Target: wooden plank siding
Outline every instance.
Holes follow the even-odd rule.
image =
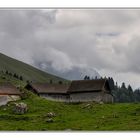
[[[21,94],[19,90],[13,85],[10,83],[0,83],[0,106],[5,105],[10,101],[15,101],[20,99]]]
[[[85,102],[92,101],[99,102],[112,103],[113,101],[113,97],[111,94],[109,84],[107,80],[105,79],[96,79],[94,80],[82,80],[72,81],[70,85],[56,84],[58,85],[54,84],[42,83],[44,84],[38,83],[31,83],[26,86],[27,89],[32,91],[40,96],[49,100],[59,101],[66,102]]]

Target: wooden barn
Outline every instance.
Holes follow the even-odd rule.
[[[70,97],[70,101],[73,102],[84,102],[93,101],[97,102],[112,103],[113,101],[113,95],[111,93],[110,87],[108,81],[109,80],[101,79],[96,79],[94,80],[84,80],[72,81],[72,82],[67,92],[68,94],[69,92]]]
[[[15,86],[10,83],[0,83],[0,107],[2,105],[6,105],[9,101],[13,101],[21,99],[20,98],[21,93],[20,92]]]
[[[69,87],[68,85],[60,84],[56,84],[40,83],[29,83],[31,84],[27,84],[25,88],[35,93],[41,97],[42,97],[46,98],[50,100],[61,101],[69,101],[69,93],[68,95],[67,91]]]
[[[30,90],[40,96],[46,98],[50,100],[60,101],[69,102],[85,102],[92,101],[99,102],[112,103],[113,101],[113,97],[111,93],[109,85],[108,80],[102,79],[97,79],[95,80],[84,80],[72,81],[70,85],[58,84],[39,83],[31,83],[26,85],[26,89]]]

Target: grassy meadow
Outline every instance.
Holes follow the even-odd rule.
[[[55,102],[46,100],[35,95],[30,92],[28,92],[28,98],[27,98],[21,101],[27,104],[29,109],[27,113],[22,115],[14,114],[13,111],[13,104],[12,102],[5,106],[0,107],[0,130],[9,131],[64,131],[101,131],[105,130],[106,131],[111,131],[134,130],[140,130],[140,103],[128,104],[130,103],[114,104],[99,104],[91,102],[89,103],[70,104],[66,103]],[[48,122],[46,121],[50,118],[46,116],[48,112],[53,112],[57,115],[56,116],[51,118],[53,122]]]

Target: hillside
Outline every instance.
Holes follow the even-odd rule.
[[[21,85],[21,88],[26,94],[25,98],[20,101],[16,101],[19,102],[23,102],[27,104],[28,106],[28,111],[27,113],[22,115],[18,115],[13,113],[13,102],[12,102],[5,106],[1,106],[0,109],[0,130],[11,131],[55,131],[53,130],[69,131],[73,130],[74,131],[79,131],[83,130],[94,131],[109,130],[107,131],[126,130],[140,130],[140,103],[125,103],[103,104],[99,104],[92,102],[86,103],[72,104],[57,102],[49,101],[45,99],[39,97],[28,91],[24,89],[25,82],[5,74],[6,75],[0,75],[0,82],[3,82],[8,81],[14,84],[15,85]],[[52,118],[54,122],[47,122],[48,119],[47,114],[49,112],[53,112],[57,115],[56,116]]]
[[[140,130],[140,104],[129,104],[125,103],[123,104],[103,104],[89,103],[73,104],[69,104],[50,101],[40,98],[35,95],[31,94],[33,93],[28,93],[28,98],[21,101],[27,103],[29,110],[26,114],[22,115],[17,115],[13,114],[12,109],[13,106],[12,103],[6,106],[0,107],[0,130],[14,130],[19,131],[23,130],[30,131],[48,131],[52,130],[71,131],[71,130],[76,131],[87,130],[91,131],[108,130],[112,131],[113,130]],[[53,112],[57,115],[56,116],[52,118],[54,122],[47,122],[48,119],[47,114],[49,112]]]
[[[20,76],[22,76],[24,80],[34,81],[41,82],[49,82],[51,78],[54,82],[57,82],[61,80],[62,81],[68,81],[64,79],[50,74],[42,71],[36,68],[22,62],[15,59],[9,57],[5,55],[0,53],[0,71],[7,71],[13,74],[15,73],[19,75]]]
[[[66,103],[49,101],[45,99],[39,97],[31,92],[27,91],[24,87],[27,81],[20,80],[14,77],[4,73],[0,73],[0,82],[9,82],[17,86],[20,85],[21,90],[26,94],[22,100],[16,102],[23,102],[27,104],[28,108],[28,112],[22,115],[14,114],[13,109],[14,104],[12,102],[4,106],[0,106],[0,130],[9,131],[55,131],[53,130],[60,131],[103,131],[103,130],[107,131],[136,130],[140,130],[140,103],[125,103],[103,104],[98,104],[93,102],[85,103],[80,103],[70,104]],[[14,63],[9,69],[14,71],[14,67],[11,67],[14,65],[15,67],[20,66],[28,68],[35,72],[39,71],[40,73],[44,73],[28,65],[23,63],[7,57],[1,54],[0,56],[5,58],[0,58],[0,63],[2,64],[2,60],[6,59],[5,62],[7,61],[7,64],[3,64],[3,66],[7,66],[5,70],[8,68],[8,64]],[[52,122],[48,122],[49,117],[46,114],[53,111],[56,115],[55,117],[52,117]],[[43,76],[41,74],[35,73],[39,77]],[[21,68],[18,68],[17,73],[20,72]],[[50,75],[50,76],[57,79],[57,77]],[[25,72],[25,76],[27,76],[26,71]],[[41,78],[40,81],[44,81]],[[30,79],[31,78],[29,74]]]

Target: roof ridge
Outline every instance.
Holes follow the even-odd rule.
[[[72,80],[72,82],[73,82],[77,81],[75,82],[79,81],[77,82],[82,81],[106,81],[108,79],[87,79],[85,80]]]

